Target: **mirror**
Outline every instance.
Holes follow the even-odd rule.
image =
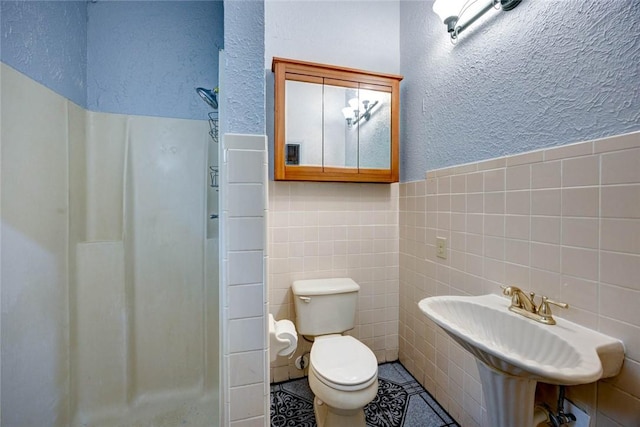
[[[276,180],[337,181],[373,182],[398,182],[399,86],[400,76],[383,75],[369,72],[319,64],[274,58],[273,67],[275,74],[275,111],[274,176]]]
[[[298,145],[298,163],[293,163],[287,157],[287,164],[299,164],[317,166],[322,166],[323,124],[322,118],[323,102],[322,85],[319,84],[289,80],[286,84],[286,145]]]

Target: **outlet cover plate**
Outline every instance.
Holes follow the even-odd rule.
[[[565,399],[564,404],[564,409],[565,413],[572,413],[576,417],[576,421],[573,423],[571,423],[571,427],[590,427],[590,416],[585,412],[576,406],[570,401],[567,399]]]
[[[436,237],[436,256],[440,258],[445,259],[447,258],[447,239],[443,237]]]

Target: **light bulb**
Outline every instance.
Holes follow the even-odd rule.
[[[441,20],[444,24],[448,24],[447,20],[452,19],[457,20],[460,12],[468,0],[436,0],[433,5],[433,11],[439,16]]]
[[[348,107],[346,107],[341,110],[345,118],[345,119],[350,120],[348,119],[353,119],[353,112],[352,108]]]

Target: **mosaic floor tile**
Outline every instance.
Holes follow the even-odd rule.
[[[365,407],[365,416],[368,427],[460,427],[448,414],[399,362],[380,364],[378,373],[379,385],[377,397]],[[313,394],[310,389],[306,378],[271,385],[271,427],[316,427],[315,419],[313,411]]]

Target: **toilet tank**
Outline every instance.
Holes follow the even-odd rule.
[[[350,278],[332,278],[328,279],[298,280],[293,282],[292,288],[296,313],[296,327],[300,335],[313,336],[342,333],[355,327],[355,318],[358,292],[361,287]]]

